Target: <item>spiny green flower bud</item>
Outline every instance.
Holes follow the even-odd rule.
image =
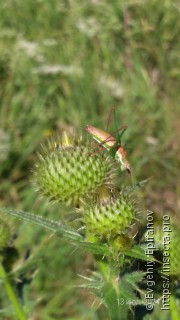
[[[7,223],[1,219],[0,220],[0,250],[6,247],[7,246],[10,239],[10,229]]]
[[[115,253],[124,252],[128,250],[132,247],[133,243],[133,239],[128,236],[124,234],[121,234],[115,237],[110,238],[108,242],[111,248]]]
[[[103,153],[92,154],[92,150],[91,145],[83,146],[80,142],[78,143],[70,141],[69,146],[67,137],[62,139],[65,141],[65,145],[54,143],[50,143],[48,149],[44,148],[43,154],[39,154],[39,161],[36,165],[35,174],[36,181],[41,191],[52,200],[63,202],[68,205],[72,203],[75,204],[79,203],[84,198],[89,197],[92,193],[96,192],[97,188],[100,186],[110,178],[112,171],[112,161]]]
[[[111,201],[107,204],[99,204],[94,206],[90,206],[84,209],[84,214],[83,218],[86,226],[87,232],[91,232],[92,234],[97,235],[101,238],[109,239],[123,233],[133,222],[135,220],[137,211],[134,206],[133,202],[127,197],[120,197],[122,198]]]

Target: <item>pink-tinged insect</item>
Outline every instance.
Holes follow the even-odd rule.
[[[97,141],[100,145],[107,149],[110,149],[110,151],[115,159],[116,160],[120,163],[120,166],[122,171],[127,170],[129,174],[130,172],[131,174],[131,168],[129,163],[126,157],[126,152],[125,150],[118,141],[116,138],[103,131],[95,127],[87,125],[85,129],[88,132],[92,135],[93,139]],[[121,137],[123,133],[127,128],[126,126],[125,126],[120,129],[121,131],[122,129]]]

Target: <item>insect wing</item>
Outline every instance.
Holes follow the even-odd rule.
[[[97,142],[101,144],[106,148],[113,147],[116,142],[116,140],[115,138],[104,131],[92,126],[86,126],[85,130],[89,132]]]

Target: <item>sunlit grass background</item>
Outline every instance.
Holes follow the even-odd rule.
[[[33,166],[40,143],[50,135],[63,129],[74,130],[84,134],[84,128],[88,123],[105,130],[107,115],[112,105],[116,106],[116,118],[117,126],[129,125],[124,137],[124,141],[133,170],[134,180],[139,181],[151,177],[143,192],[144,207],[162,213],[177,215],[180,204],[178,202],[178,165],[180,136],[178,132],[179,126],[178,75],[179,36],[180,30],[178,1],[165,0],[161,1],[154,0],[150,1],[141,0],[117,1],[98,0],[80,1],[44,0],[10,1],[0,1],[0,175],[0,201],[1,205],[25,210],[50,217],[61,219],[65,209],[58,205],[47,205],[46,199],[40,199],[31,182]],[[32,314],[32,319],[91,319],[102,319],[101,310],[96,311],[97,304],[90,308],[94,298],[90,293],[74,287],[82,281],[76,274],[88,275],[88,270],[94,268],[93,260],[91,256],[79,251],[74,252],[72,247],[41,229],[12,219],[11,224],[16,237],[15,244],[19,251],[19,258],[16,265],[17,271],[23,265],[27,249],[31,251],[30,258],[25,261],[30,264],[28,272],[34,275],[33,281],[25,287],[23,292],[25,302]],[[1,297],[2,308],[8,307],[9,302]],[[130,179],[125,175],[122,179],[123,183],[130,183]],[[109,130],[113,132],[116,127],[112,120]]]

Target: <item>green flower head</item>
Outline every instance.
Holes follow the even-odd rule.
[[[39,155],[39,160],[35,167],[35,176],[36,182],[43,194],[45,194],[50,200],[54,200],[68,204],[79,204],[81,200],[85,201],[91,194],[95,193],[98,187],[105,183],[108,183],[112,173],[112,161],[103,152],[93,154],[91,144],[82,145],[82,141],[76,141],[64,134],[61,141],[50,142],[48,147],[43,147],[43,151]]]
[[[90,206],[86,208],[85,207],[83,219],[86,226],[87,232],[96,235],[101,239],[105,238],[106,239],[114,238],[118,235],[123,234],[132,224],[135,221],[137,212],[133,203],[129,197],[124,197],[122,196],[116,200],[112,200],[107,203],[98,204],[94,206]]]

